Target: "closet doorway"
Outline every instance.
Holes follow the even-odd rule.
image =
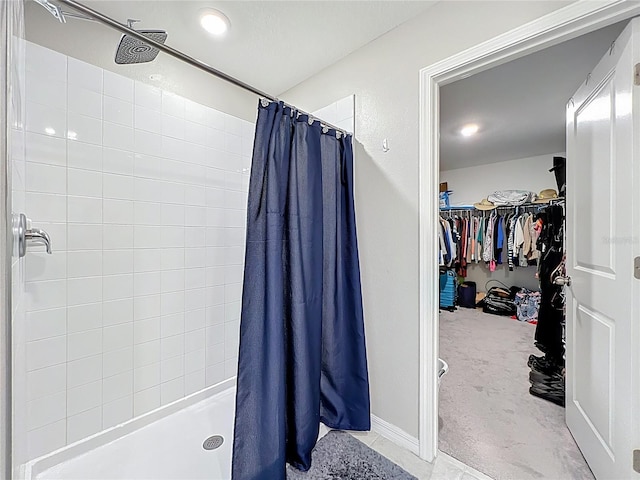
[[[563,257],[569,244],[565,237],[565,189],[571,190],[571,181],[563,174],[567,148],[566,104],[628,24],[624,21],[440,87],[440,216],[435,224],[440,226],[439,280],[440,284],[439,355],[450,367],[439,388],[438,449],[495,478],[593,478],[592,472],[567,427],[564,404],[565,385]]]

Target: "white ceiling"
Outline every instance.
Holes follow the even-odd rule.
[[[135,29],[162,29],[168,32],[167,44],[178,49],[270,94],[279,95],[369,42],[429,8],[435,1],[236,1],[119,1],[79,0],[87,5],[124,23],[129,18],[140,19]],[[60,24],[39,5],[29,0],[25,10],[27,39],[58,49],[62,44],[65,54],[102,66],[112,61],[121,34],[91,22],[70,19],[66,25]],[[216,39],[205,32],[198,24],[198,12],[205,7],[217,8],[230,18],[231,28],[224,38]],[[163,63],[171,60],[161,53],[149,69],[163,70]],[[52,34],[57,39],[48,41]]]
[[[622,30],[626,22],[622,22],[513,61],[442,87],[440,91],[440,117],[441,131],[440,144],[441,170],[448,170],[555,153],[565,152],[565,107],[567,102]],[[461,127],[468,123],[480,124],[480,132],[474,136],[465,138],[459,134]]]

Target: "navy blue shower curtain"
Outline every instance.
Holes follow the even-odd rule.
[[[247,238],[241,321],[232,471],[233,480],[284,479],[286,462],[301,470],[308,470],[321,422],[333,429],[370,430],[370,408],[360,278],[353,198],[353,161],[352,138],[326,129],[279,102],[259,104],[250,181],[247,221]]]

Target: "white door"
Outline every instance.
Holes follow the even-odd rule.
[[[640,62],[640,18],[630,23],[569,102],[567,113],[567,272],[573,282],[567,292],[567,347],[566,420],[569,428],[597,479],[640,479],[640,474],[633,471],[633,448],[640,448],[639,422],[640,370],[638,363],[640,348],[638,297],[640,280],[634,279],[634,257],[640,255],[638,164],[640,160],[640,86],[634,85],[635,65]]]

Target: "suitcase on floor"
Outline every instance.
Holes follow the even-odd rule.
[[[455,271],[451,270],[446,270],[440,274],[440,308],[447,309],[454,309],[456,304],[457,282],[457,277]]]

